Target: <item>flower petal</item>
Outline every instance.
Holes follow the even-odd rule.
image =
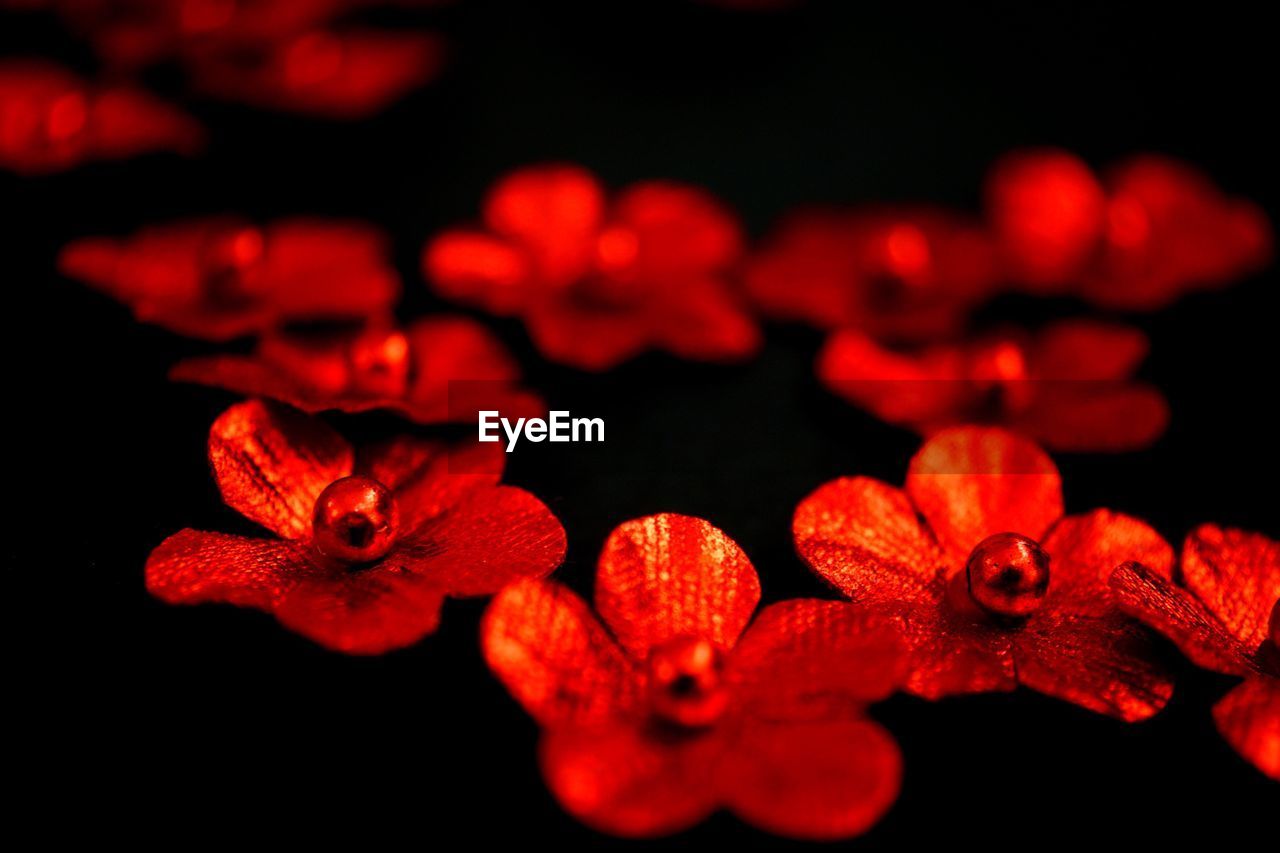
[[[846,477],[825,484],[805,498],[797,508],[791,525],[798,553],[812,569],[856,602],[932,601],[938,594],[930,588],[942,574],[944,557],[932,534],[921,524],[909,499],[901,490],[867,477]]]
[[[756,323],[719,280],[707,279],[688,282],[673,293],[673,298],[665,305],[657,322],[656,337],[667,350],[682,358],[706,361],[737,361],[753,356],[761,347],[762,337]]]
[[[554,285],[564,285],[574,281],[586,270],[595,247],[595,239],[604,216],[605,200],[603,188],[590,172],[573,165],[538,165],[510,172],[490,190],[484,205],[484,221],[493,231],[512,240],[528,252],[539,282]]]
[[[595,596],[597,610],[625,650],[638,659],[644,659],[651,647],[673,637],[686,634],[704,637],[727,649],[732,647],[753,613],[760,597],[760,585],[753,566],[734,540],[704,520],[676,514],[660,514],[625,522],[612,532],[599,559]]]
[[[284,626],[331,650],[356,655],[375,655],[414,644],[438,627],[442,596],[432,585],[412,575],[389,571],[379,566],[353,572],[341,568],[324,576],[301,581],[288,589],[276,606],[276,616]]]
[[[889,605],[874,605],[870,608],[879,615],[896,620],[911,651],[911,670],[906,683],[907,692],[934,701],[949,696],[975,693],[1012,691],[1017,685],[1011,637],[1007,631],[971,614],[961,613],[943,600],[936,603]]]
[[[1062,518],[1042,541],[1041,546],[1050,556],[1050,588],[1044,607],[1059,607],[1069,601],[1069,609],[1078,612],[1103,613],[1110,609],[1109,581],[1115,568],[1125,562],[1135,561],[1166,577],[1171,577],[1174,563],[1174,551],[1167,541],[1148,525],[1133,517],[1103,509]]]
[[[963,567],[972,549],[985,538],[996,533],[1012,532],[1038,539],[1063,512],[1060,476],[1051,460],[1035,443],[998,428],[958,427],[941,431],[926,442],[911,461],[906,480],[906,490],[946,550],[953,567]]]
[[[528,259],[524,253],[506,239],[475,231],[452,230],[441,233],[432,239],[424,249],[422,261],[425,276],[439,294],[447,299],[479,307],[491,313],[506,316],[517,314],[525,308],[534,290]]]
[[[736,646],[730,662],[741,700],[751,705],[752,713],[773,719],[784,720],[844,713],[886,697],[903,684],[908,670],[908,650],[895,624],[850,604],[812,599],[783,601],[765,608]]]
[[[1219,731],[1235,750],[1270,778],[1280,782],[1280,680],[1268,677],[1255,677],[1236,687],[1214,706],[1213,715]]]
[[[1206,524],[1192,531],[1184,543],[1181,565],[1183,582],[1235,637],[1251,650],[1257,649],[1268,637],[1270,614],[1280,596],[1280,543],[1260,534]]]
[[[1151,627],[1170,640],[1196,665],[1223,673],[1243,675],[1249,672],[1252,666],[1248,650],[1188,591],[1174,585],[1165,573],[1153,570],[1138,562],[1127,562],[1116,569],[1110,580],[1112,598],[1122,611]]]
[[[727,752],[720,776],[728,806],[746,822],[778,835],[809,839],[839,839],[861,834],[874,825],[895,802],[901,786],[901,755],[894,740],[881,726],[867,719],[796,724],[754,721],[744,726],[737,747]]]
[[[1006,422],[1011,428],[1030,436],[1056,450],[1072,452],[1120,452],[1148,447],[1161,437],[1167,428],[1170,416],[1168,404],[1159,389],[1144,384],[1115,382],[1084,382],[1069,380],[1037,382],[1035,386],[1036,400],[1031,408]]]
[[[475,423],[480,409],[498,410],[506,417],[536,416],[545,412],[545,405],[535,396],[518,392],[515,386],[522,376],[519,365],[498,339],[484,326],[466,317],[443,316],[418,320],[407,331],[413,363],[413,381],[408,393],[407,413],[420,421]]]
[[[638,255],[635,262],[640,277],[646,280],[659,280],[665,277],[717,272],[736,262],[743,249],[743,239],[740,227],[731,212],[705,190],[672,182],[650,181],[633,184],[618,195],[613,206],[612,221],[636,237]]]
[[[653,343],[654,329],[650,318],[646,313],[628,308],[614,308],[583,303],[569,296],[539,302],[524,316],[528,331],[540,353],[549,360],[586,370],[604,371],[638,355]]]
[[[1031,374],[1047,380],[1118,380],[1130,378],[1149,352],[1149,340],[1141,330],[1124,325],[1086,320],[1068,320],[1051,324],[1039,333],[1029,357]]]
[[[597,830],[624,837],[653,837],[671,834],[690,827],[707,817],[716,807],[715,770],[723,745],[716,731],[690,737],[670,736],[650,727],[622,723],[597,727],[568,726],[547,730],[540,746],[540,764],[549,789],[567,812]]]
[[[281,406],[259,400],[251,400],[231,406],[215,422],[210,431],[209,458],[224,501],[250,519],[291,540],[310,536],[314,504],[322,490],[335,480],[352,474],[353,450],[343,438],[321,422]]]
[[[169,537],[151,553],[146,564],[146,587],[152,595],[170,604],[227,603],[270,611],[274,604],[294,583],[321,571],[312,559],[308,548],[293,542],[249,538],[224,534],[185,529]]]
[[[360,449],[358,468],[385,485],[395,493],[400,512],[402,530],[411,531],[451,508],[473,491],[498,485],[507,459],[499,444],[465,441],[454,444],[408,436],[398,437]]]
[[[590,611],[587,605],[567,588],[553,582],[528,580],[511,584],[498,593],[485,611],[481,629],[482,650],[489,666],[517,700],[542,726],[592,724],[623,714],[636,703],[639,679],[619,648]]]

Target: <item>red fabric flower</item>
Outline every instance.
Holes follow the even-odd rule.
[[[259,228],[237,220],[214,218],[146,228],[127,238],[85,238],[67,245],[59,256],[59,270],[129,305],[137,318],[192,337],[219,341],[271,329],[291,321],[362,319],[386,312],[399,296],[399,278],[388,262],[386,240],[374,227],[354,222],[286,218]]]
[[[891,694],[904,675],[905,651],[896,631],[844,603],[811,600],[791,600],[765,608],[745,634],[761,592],[754,568],[733,540],[703,520],[665,513],[627,522],[610,535],[599,561],[595,598],[602,625],[576,595],[555,582],[525,581],[496,595],[483,620],[482,641],[485,658],[506,687],[544,727],[540,763],[549,788],[566,810],[601,831],[627,836],[654,836],[686,829],[722,806],[772,833],[809,838],[843,838],[869,829],[897,798],[901,757],[891,736],[861,714],[867,704]]]
[[[817,375],[830,390],[884,420],[929,435],[944,427],[965,423],[987,423],[1006,426],[1059,451],[1120,451],[1146,447],[1160,437],[1168,424],[1168,406],[1159,390],[1131,378],[1149,348],[1145,334],[1133,328],[1089,321],[1065,321],[1051,325],[1035,335],[1017,332],[989,336],[964,343],[931,346],[913,351],[896,351],[884,347],[856,329],[832,333],[817,361]]]
[[[1150,310],[1162,307],[1191,290],[1223,285],[1265,266],[1272,252],[1272,234],[1266,215],[1253,203],[1224,195],[1210,180],[1186,164],[1156,155],[1139,155],[1116,167],[1103,182],[1081,160],[1066,152],[1051,149],[1016,152],[997,162],[987,181],[987,212],[1010,279],[1038,293],[1074,292],[1096,305],[1123,310]]]
[[[183,112],[134,87],[92,85],[56,65],[34,60],[0,60],[0,167],[24,174],[41,174],[65,170],[92,160],[123,159],[153,152],[168,151],[191,155],[203,146],[203,131],[197,123]]]
[[[1280,781],[1280,543],[1259,534],[1203,524],[1188,536],[1180,559],[1181,587],[1141,563],[1129,563],[1117,569],[1110,580],[1118,606],[1171,639],[1192,662],[1205,668],[1247,679],[1219,701],[1212,712],[1218,729],[1233,748],[1271,778]]]
[[[547,410],[540,397],[517,389],[520,367],[498,340],[481,325],[464,317],[435,317],[417,321],[403,331],[387,323],[356,330],[314,335],[275,333],[263,337],[252,355],[220,355],[189,359],[174,366],[170,378],[222,388],[244,395],[274,398],[308,412],[336,409],[349,412],[390,409],[418,423],[475,422],[480,409],[498,410],[506,417],[537,417]]]
[[[725,278],[742,253],[742,236],[735,218],[714,199],[699,189],[666,182],[643,182],[632,185],[609,201],[595,176],[578,167],[550,165],[519,169],[498,182],[484,202],[484,230],[449,230],[430,240],[423,253],[424,272],[441,295],[499,314],[522,316],[537,347],[550,359],[586,369],[605,370],[649,348],[662,348],[684,358],[715,361],[739,360],[755,353],[761,344],[758,329],[736,301]]]
[[[915,341],[947,335],[960,330],[972,309],[991,294],[998,278],[992,246],[978,225],[958,215],[929,208],[856,210],[844,212],[818,211],[792,216],[750,260],[745,275],[746,291],[764,314],[777,319],[801,321],[823,328],[855,327],[881,340]]]
[[[438,76],[444,61],[444,43],[433,34],[356,29],[336,31],[310,31],[266,50],[204,55],[191,67],[196,87],[209,94],[266,108],[308,113],[332,119],[354,120],[370,117]]]
[[[1064,517],[1059,475],[1051,460],[1032,442],[997,428],[962,427],[945,430],[927,441],[911,462],[903,490],[866,477],[843,478],[825,484],[800,503],[792,524],[799,555],[820,575],[860,606],[899,621],[913,650],[913,670],[906,689],[928,699],[963,693],[1012,690],[1018,684],[1127,721],[1145,719],[1163,707],[1172,693],[1172,680],[1155,661],[1146,633],[1116,608],[1107,594],[1110,572],[1125,560],[1138,560],[1167,576],[1172,568],[1173,550],[1153,529],[1136,519],[1106,510]]]
[[[520,489],[499,485],[503,454],[497,445],[447,446],[405,437],[357,454],[343,438],[319,421],[279,405],[254,400],[235,405],[221,415],[210,430],[209,456],[225,503],[280,537],[263,539],[186,529],[172,536],[153,551],[146,565],[146,588],[159,599],[176,604],[223,602],[272,612],[283,625],[330,649],[353,654],[377,654],[412,644],[436,628],[443,597],[490,595],[512,580],[548,574],[561,562],[565,547],[564,532],[556,518],[536,497]]]

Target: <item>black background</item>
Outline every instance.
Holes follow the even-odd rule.
[[[440,632],[413,648],[374,659],[344,659],[281,630],[267,615],[225,607],[167,608],[145,595],[141,568],[151,548],[180,527],[249,532],[253,528],[221,504],[204,460],[207,427],[231,396],[164,382],[174,359],[212,348],[132,323],[126,310],[56,275],[52,257],[66,240],[185,215],[232,211],[263,218],[301,212],[366,218],[389,229],[406,286],[404,317],[442,308],[422,286],[417,253],[432,230],[473,217],[487,183],[517,165],[549,159],[582,162],[614,185],[656,176],[702,183],[740,211],[757,236],[788,206],[814,201],[931,200],[976,210],[982,171],[997,154],[1021,144],[1064,144],[1099,166],[1133,151],[1159,150],[1197,163],[1229,190],[1257,199],[1277,218],[1273,29],[1228,5],[1119,12],[1105,4],[937,10],[898,3],[890,12],[819,2],[782,14],[739,14],[682,2],[458,4],[424,14],[384,13],[384,23],[428,23],[449,35],[454,53],[442,79],[371,122],[346,126],[188,99],[211,132],[210,151],[196,162],[163,155],[30,180],[0,173],[0,198],[9,219],[4,256],[10,487],[5,540],[14,618],[35,617],[12,648],[15,671],[51,682],[12,704],[57,726],[13,729],[14,741],[37,752],[27,791],[66,816],[45,832],[85,829],[132,838],[387,842],[415,849],[444,844],[618,845],[563,816],[542,785],[535,764],[536,727],[485,670],[475,638],[483,601],[449,602]],[[828,593],[793,554],[788,522],[798,500],[825,480],[857,472],[900,483],[916,439],[828,398],[809,371],[821,336],[805,329],[771,328],[765,355],[747,366],[718,369],[650,355],[601,377],[542,363],[515,322],[492,323],[555,407],[608,420],[605,445],[526,445],[511,457],[507,480],[537,492],[565,522],[571,548],[560,578],[587,594],[598,550],[613,525],[638,515],[672,510],[706,517],[741,543],[760,571],[766,600]],[[1275,840],[1280,790],[1234,755],[1214,732],[1208,707],[1231,682],[1178,664],[1183,679],[1169,708],[1149,723],[1129,726],[1026,691],[932,703],[896,696],[874,712],[898,736],[907,764],[901,799],[879,826],[854,843],[865,850],[952,843],[1006,851],[1051,843],[1126,846]],[[1204,520],[1280,534],[1276,506],[1275,269],[1222,293],[1198,295],[1139,321],[1155,342],[1146,373],[1169,393],[1175,417],[1168,435],[1149,451],[1113,457],[1061,456],[1068,511],[1107,506],[1146,518],[1174,541]],[[52,55],[92,75],[94,58],[47,17],[0,17],[0,53]],[[723,814],[664,844],[784,844]],[[1043,319],[1086,310],[1075,303],[1004,299],[984,319]],[[355,439],[403,427],[377,416],[333,420]],[[162,68],[148,82],[180,99],[181,77]]]

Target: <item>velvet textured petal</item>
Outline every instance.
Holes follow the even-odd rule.
[[[290,540],[310,537],[315,500],[331,482],[352,474],[353,450],[343,438],[321,422],[281,406],[255,399],[231,406],[215,422],[210,430],[209,458],[224,501],[250,519]]]
[[[1235,688],[1214,706],[1213,716],[1220,733],[1236,751],[1273,780],[1280,781],[1280,679],[1263,676],[1251,679]]]
[[[1268,638],[1270,614],[1280,596],[1280,543],[1260,534],[1204,524],[1191,532],[1184,543],[1181,565],[1183,582],[1235,637],[1251,650],[1259,648]]]
[[[271,611],[275,604],[295,582],[322,572],[308,547],[296,543],[252,538],[187,529],[171,536],[152,552],[146,564],[146,587],[152,595],[170,604],[226,603]]]
[[[513,583],[497,594],[486,610],[481,627],[482,649],[487,663],[509,691],[542,726],[593,725],[626,715],[637,703],[641,681],[632,666],[583,601],[566,588],[553,582],[530,580]]]
[[[717,731],[688,737],[626,722],[596,727],[563,726],[545,731],[540,748],[540,764],[549,789],[567,812],[591,827],[615,835],[629,837],[653,837],[669,835],[697,824],[717,808],[716,769],[724,745]]]
[[[774,724],[755,720],[744,725],[735,748],[727,753],[720,774],[726,802],[737,815],[753,825],[782,836],[817,840],[845,838],[861,834],[874,825],[895,802],[901,785],[901,755],[894,740],[882,727],[866,719],[795,724]]]
[[[1123,563],[1134,561],[1165,577],[1171,577],[1174,563],[1174,549],[1161,535],[1139,519],[1100,508],[1085,514],[1063,517],[1040,544],[1051,557],[1050,587],[1045,606],[1069,609],[1074,612],[1104,613],[1111,607],[1109,582],[1114,570]]]
[[[597,610],[625,650],[642,661],[652,647],[681,634],[707,638],[725,649],[731,648],[747,624],[760,598],[760,585],[753,566],[737,544],[724,533],[702,519],[675,514],[659,514],[623,523],[610,534],[599,559],[595,595]]]
[[[905,489],[946,550],[953,570],[963,567],[973,547],[988,536],[1007,531],[1038,539],[1063,512],[1060,476],[1051,459],[1033,442],[997,428],[957,427],[940,432],[926,442],[910,462]]]
[[[906,683],[907,691],[933,701],[948,696],[975,693],[1013,691],[1018,683],[1011,637],[1007,631],[986,621],[979,614],[956,611],[945,600],[930,604],[874,605],[870,608],[877,614],[896,620],[911,650],[911,671]]]
[[[331,650],[354,655],[376,655],[414,644],[438,627],[442,595],[432,585],[412,575],[388,570],[381,564],[364,570],[333,569],[327,576],[300,581],[289,588],[276,606],[276,616],[284,626]]]
[[[848,477],[827,483],[805,498],[797,508],[791,525],[797,551],[811,568],[855,602],[935,601],[938,595],[933,588],[943,569],[945,558],[929,530],[920,523],[913,506],[904,491],[867,477]]]

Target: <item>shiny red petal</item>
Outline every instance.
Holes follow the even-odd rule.
[[[659,514],[626,522],[613,530],[600,556],[596,584],[596,609],[625,650],[642,661],[651,647],[673,637],[686,634],[704,637],[727,649],[732,647],[753,613],[760,597],[760,586],[754,567],[732,538],[702,519],[674,514]]]
[[[944,555],[930,532],[921,524],[909,499],[901,490],[869,478],[851,476],[827,483],[805,498],[796,509],[791,527],[798,553],[812,569],[856,602],[936,601],[938,580],[943,573]]]
[[[288,589],[276,606],[276,616],[284,626],[331,650],[358,655],[373,655],[412,645],[438,627],[442,596],[432,585],[412,575],[390,572],[379,565],[358,571],[339,569],[323,577],[301,581]]]
[[[155,549],[148,558],[145,571],[147,589],[154,596],[170,604],[225,603],[271,611],[276,601],[297,581],[320,572],[307,547],[295,543],[258,539],[187,529],[171,536]]]
[[[1253,669],[1249,651],[1191,593],[1173,584],[1166,572],[1156,571],[1136,562],[1128,562],[1118,567],[1110,578],[1111,598],[1121,610],[1151,627],[1174,643],[1190,661],[1201,667],[1229,674],[1243,675]]]
[[[1073,452],[1120,452],[1145,448],[1156,442],[1166,431],[1170,418],[1169,406],[1162,392],[1150,385],[1107,382],[1046,381],[1037,383],[1035,404],[1007,421],[1009,427],[1034,438],[1046,446],[1056,450]]]
[[[1214,706],[1213,715],[1219,731],[1235,750],[1273,780],[1280,781],[1280,680],[1264,676],[1251,679],[1235,688]]]
[[[618,723],[592,727],[565,726],[545,731],[540,747],[540,764],[549,789],[566,812],[597,830],[624,837],[657,837],[671,834],[697,824],[716,809],[715,769],[724,744],[716,732],[682,739],[638,724]]]
[[[1092,710],[1132,722],[1148,718],[1165,706],[1173,692],[1172,674],[1159,664],[1154,646],[1144,630],[1115,610],[1086,614],[1067,612],[1046,601],[1045,607],[1016,634],[1015,647],[1017,679],[1023,685]]]
[[[963,566],[973,547],[989,535],[1010,531],[1038,539],[1063,512],[1060,476],[1051,459],[1032,442],[1003,430],[977,427],[958,427],[942,431],[926,442],[910,462],[905,489],[946,550],[951,566]]]
[[[486,610],[481,629],[482,650],[489,666],[523,707],[543,726],[596,724],[625,714],[637,702],[641,681],[632,666],[583,601],[566,588],[553,582],[530,580],[513,583],[497,594]]]
[[[425,275],[438,294],[448,299],[479,307],[494,314],[505,316],[517,314],[525,308],[536,289],[526,255],[507,240],[478,232],[455,230],[442,233],[433,238],[424,249],[422,262]]]
[[[682,358],[705,361],[738,361],[754,355],[762,346],[762,337],[757,325],[720,282],[712,280],[691,282],[675,291],[665,305],[657,312],[655,338],[663,347]]]
[[[907,691],[933,701],[948,696],[975,693],[1012,691],[1018,683],[1011,638],[1008,631],[990,623],[979,615],[959,612],[944,599],[933,603],[892,605],[874,604],[871,609],[878,614],[896,620],[911,650],[911,669],[906,685]]]
[[[1264,535],[1207,524],[1193,530],[1184,543],[1181,565],[1183,583],[1227,629],[1250,650],[1255,650],[1268,640],[1270,614],[1280,596],[1280,544]]]
[[[315,500],[328,484],[353,472],[353,450],[344,439],[321,422],[275,404],[252,400],[231,406],[215,422],[210,430],[209,458],[224,501],[250,519],[288,539],[304,539],[310,537]]]
[[[1085,514],[1068,516],[1061,519],[1039,544],[1051,557],[1049,593],[1044,604],[1045,609],[1060,607],[1074,612],[1105,613],[1111,609],[1109,581],[1115,568],[1126,562],[1138,562],[1166,577],[1172,577],[1174,558],[1173,547],[1150,526],[1135,518],[1100,508]]]
[[[506,456],[499,444],[464,442],[452,444],[403,436],[361,449],[357,467],[394,491],[400,512],[402,530],[411,531],[453,507],[473,492],[497,486],[503,472]]]
[[[739,642],[731,658],[732,676],[738,686],[739,701],[750,707],[750,713],[775,720],[791,720],[845,714],[888,696],[904,683],[908,670],[908,651],[896,625],[847,603],[805,599],[780,602],[764,609]]]
[[[863,719],[798,724],[751,722],[743,726],[736,748],[729,751],[719,774],[728,806],[746,822],[778,835],[815,840],[846,838],[865,832],[878,821],[896,800],[901,784],[901,755],[892,737],[878,724]]]
[[[622,229],[636,243],[636,256],[633,262],[641,277],[651,280],[667,276],[683,277],[720,271],[737,261],[743,249],[743,236],[735,217],[710,194],[698,188],[674,183],[653,181],[633,184],[618,195],[613,205],[610,227]]]
[[[586,270],[595,248],[594,242],[604,216],[605,199],[602,187],[590,172],[572,165],[542,165],[519,169],[506,176],[491,189],[484,206],[484,219],[489,228],[514,242],[527,251],[540,281],[557,285],[565,285],[577,280]]]
[[[639,354],[653,343],[654,335],[651,320],[644,312],[629,308],[615,308],[587,305],[568,297],[545,301],[534,306],[525,318],[529,333],[539,351],[549,360],[586,370],[599,371],[609,369]]]

